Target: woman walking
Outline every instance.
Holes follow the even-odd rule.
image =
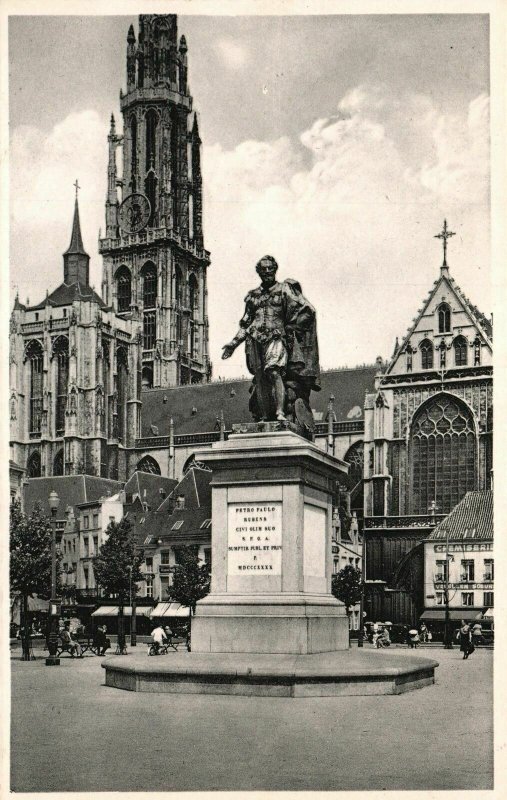
[[[462,619],[462,625],[460,629],[460,651],[463,652],[463,659],[468,659],[469,655],[475,650],[474,646],[472,642],[472,634],[470,626]]]

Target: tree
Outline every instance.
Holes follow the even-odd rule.
[[[36,504],[29,518],[22,511],[18,500],[11,504],[10,515],[10,588],[12,593],[20,593],[22,600],[21,626],[22,630],[22,660],[30,660],[30,624],[27,599],[35,594],[43,598],[49,598],[51,591],[51,566],[52,524],[50,518],[45,515],[40,504]],[[57,587],[60,581],[60,557],[57,553]]]
[[[351,565],[347,565],[332,577],[332,583],[331,590],[333,595],[345,605],[347,615],[350,616],[352,606],[360,602],[361,596],[361,570]]]
[[[106,531],[107,539],[101,547],[98,555],[93,560],[93,567],[96,581],[103,589],[108,596],[116,595],[118,599],[118,646],[121,653],[125,650],[124,617],[124,605],[131,594],[137,594],[138,584],[143,578],[140,567],[144,560],[143,550],[137,547],[135,537],[129,517],[123,517],[119,523],[111,521]]]
[[[191,626],[191,618],[195,611],[197,601],[205,597],[210,592],[210,571],[208,565],[200,561],[195,547],[183,546],[178,551],[178,562],[174,568],[172,585],[167,590],[170,599],[189,608],[189,623]]]

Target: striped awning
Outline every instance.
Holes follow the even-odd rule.
[[[176,603],[172,603],[160,603],[152,610],[150,615],[152,618],[169,617],[182,617],[189,618],[189,607]]]
[[[93,612],[91,616],[100,617],[117,616],[119,612],[119,606],[101,606]],[[152,610],[152,606],[136,606],[136,616],[144,616],[149,618]],[[125,616],[129,617],[132,616],[132,606],[124,606],[123,612]]]

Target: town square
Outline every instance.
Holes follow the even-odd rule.
[[[495,583],[493,464],[493,320],[490,182],[490,13],[423,14],[285,13],[273,14],[145,13],[129,16],[10,16],[8,20],[10,95],[10,307],[9,311],[11,788],[13,792],[178,791],[478,791],[494,789],[493,690]]]

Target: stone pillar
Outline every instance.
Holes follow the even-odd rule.
[[[316,446],[289,430],[270,433],[235,434],[225,441],[215,442],[210,450],[196,453],[195,457],[212,468],[212,576],[211,593],[197,604],[196,616],[192,625],[192,652],[281,653],[305,654],[348,649],[348,621],[344,606],[331,595],[332,555],[332,496],[337,478],[348,470],[345,463],[319,450]]]

